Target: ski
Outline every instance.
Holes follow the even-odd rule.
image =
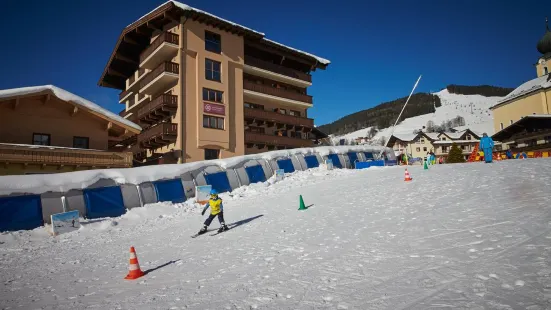
[[[215,234],[211,234],[208,236],[215,236],[222,233],[229,231],[231,228],[227,228],[229,229],[223,231],[214,233]]]

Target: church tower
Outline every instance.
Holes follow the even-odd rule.
[[[536,63],[537,75],[539,77],[551,73],[551,32],[548,24],[548,20],[546,17],[546,31],[542,38],[539,41],[537,45],[537,50],[543,55],[539,59],[537,65]]]

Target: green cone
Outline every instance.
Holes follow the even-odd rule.
[[[424,164],[424,170],[428,170],[429,169],[427,161],[425,161]]]
[[[302,195],[300,195],[300,202],[298,211],[299,210],[305,210],[307,209],[303,200]]]

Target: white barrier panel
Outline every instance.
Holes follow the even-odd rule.
[[[126,209],[131,209],[137,207],[141,207],[141,201],[138,190],[139,187],[135,185],[131,184],[122,184],[124,185],[120,185],[121,192],[123,199],[124,205]]]
[[[61,197],[64,195],[61,193],[47,192],[49,193],[44,193],[40,195],[41,198],[42,212],[44,224],[45,223],[51,224],[51,215],[64,212]]]
[[[146,182],[139,185],[140,190],[141,194],[142,202],[144,205],[147,204],[159,202],[157,200],[157,196],[156,191],[154,185],[150,182]]]
[[[81,216],[85,218],[86,218],[87,214],[87,211],[86,206],[84,201],[83,192],[80,190],[71,190],[65,194],[65,198],[67,210],[65,211],[71,211],[78,210]]]

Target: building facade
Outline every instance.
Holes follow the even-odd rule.
[[[116,150],[117,144],[140,132],[141,127],[90,102],[55,86],[42,86],[0,90],[0,175],[48,173],[65,172],[98,168],[117,168],[132,167],[132,153],[121,153]]]
[[[317,69],[326,69],[329,61],[266,39],[261,33],[175,1],[169,1],[124,29],[98,84],[122,90],[118,101],[125,106],[120,115],[141,125],[144,130],[133,140],[126,141],[136,160],[153,163],[178,163],[223,158],[278,149],[313,146],[314,132],[314,123],[306,111],[313,106],[313,99],[306,91],[312,84],[310,73]]]
[[[492,108],[494,120],[494,128],[496,133],[510,126],[524,117],[531,115],[546,115],[551,113],[551,32],[546,19],[546,32],[537,45],[537,50],[541,55],[535,65],[537,78],[526,82],[518,87]]]
[[[452,145],[457,144],[460,148],[466,160],[479,143],[480,136],[469,129],[459,132],[451,132],[429,133],[421,132],[414,134],[405,135],[395,134],[390,138],[388,144],[392,146],[396,153],[406,153],[414,158],[422,158],[426,156],[428,152],[434,152],[436,157],[437,158],[444,157],[445,159],[448,155]]]

